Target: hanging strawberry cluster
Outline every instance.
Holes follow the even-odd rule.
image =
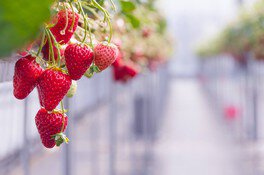
[[[64,142],[68,143],[68,139],[63,133],[67,126],[68,119],[63,104],[63,98],[66,96],[72,96],[76,90],[76,80],[79,80],[84,75],[91,78],[94,73],[98,73],[108,68],[116,59],[118,55],[118,50],[117,46],[111,43],[112,33],[112,26],[109,12],[100,4],[95,0],[86,1],[76,0],[65,0],[55,2],[52,7],[52,13],[54,14],[49,22],[45,23],[42,29],[40,38],[29,45],[25,52],[19,53],[24,56],[18,60],[15,66],[15,71],[13,80],[14,92],[14,96],[19,99],[23,99],[27,97],[35,87],[37,87],[41,108],[38,112],[35,118],[35,122],[43,144],[46,148],[52,148],[56,145],[59,146]],[[95,38],[95,27],[100,33],[100,37]],[[56,107],[60,104],[60,108]],[[110,1],[113,6],[115,5]]]
[[[61,0],[55,2],[51,8],[52,14],[52,19],[43,25],[39,39],[29,44],[26,48],[19,52],[23,57],[18,60],[15,66],[15,72],[13,81],[14,89],[14,96],[19,99],[25,99],[36,86],[38,92],[41,108],[38,112],[35,118],[36,125],[41,139],[44,146],[52,149],[55,145],[59,146],[64,142],[68,143],[68,139],[63,133],[67,127],[68,119],[63,104],[63,100],[64,96],[71,97],[75,94],[77,87],[77,81],[84,76],[90,78],[96,73],[103,71],[112,65],[113,75],[115,81],[126,82],[134,78],[138,73],[147,69],[152,69],[166,61],[171,50],[171,42],[165,30],[166,28],[165,21],[156,8],[153,1],[151,0],[145,2],[135,1],[118,0],[118,11],[112,0]],[[115,15],[111,17],[109,11],[115,11]],[[161,45],[165,46],[160,50]]]

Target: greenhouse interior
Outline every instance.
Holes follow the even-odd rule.
[[[189,175],[264,175],[264,117],[264,57],[264,0],[85,0],[20,0],[12,1],[0,0],[0,7],[0,149],[0,175]]]

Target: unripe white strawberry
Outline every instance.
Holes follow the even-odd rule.
[[[73,80],[72,79],[72,83],[70,87],[69,91],[68,91],[66,96],[70,98],[74,96],[76,94],[77,88],[77,81]]]

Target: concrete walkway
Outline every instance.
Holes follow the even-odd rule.
[[[179,80],[176,80],[171,83],[170,95],[163,126],[160,133],[159,138],[154,151],[155,153],[154,169],[151,175],[223,175],[241,175],[246,174],[242,165],[242,156],[240,153],[240,148],[233,141],[227,128],[210,108],[211,106],[205,97],[201,88],[197,80],[191,79],[183,79]]]

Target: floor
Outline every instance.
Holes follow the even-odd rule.
[[[195,79],[183,79],[175,81],[171,84],[171,91],[169,101],[166,112],[166,117],[161,131],[160,132],[159,139],[155,146],[156,164],[154,167],[159,167],[154,170],[155,174],[172,175],[241,175],[246,171],[241,167],[242,163],[241,150],[237,145],[226,127],[210,107],[208,100],[205,97],[202,89]]]

